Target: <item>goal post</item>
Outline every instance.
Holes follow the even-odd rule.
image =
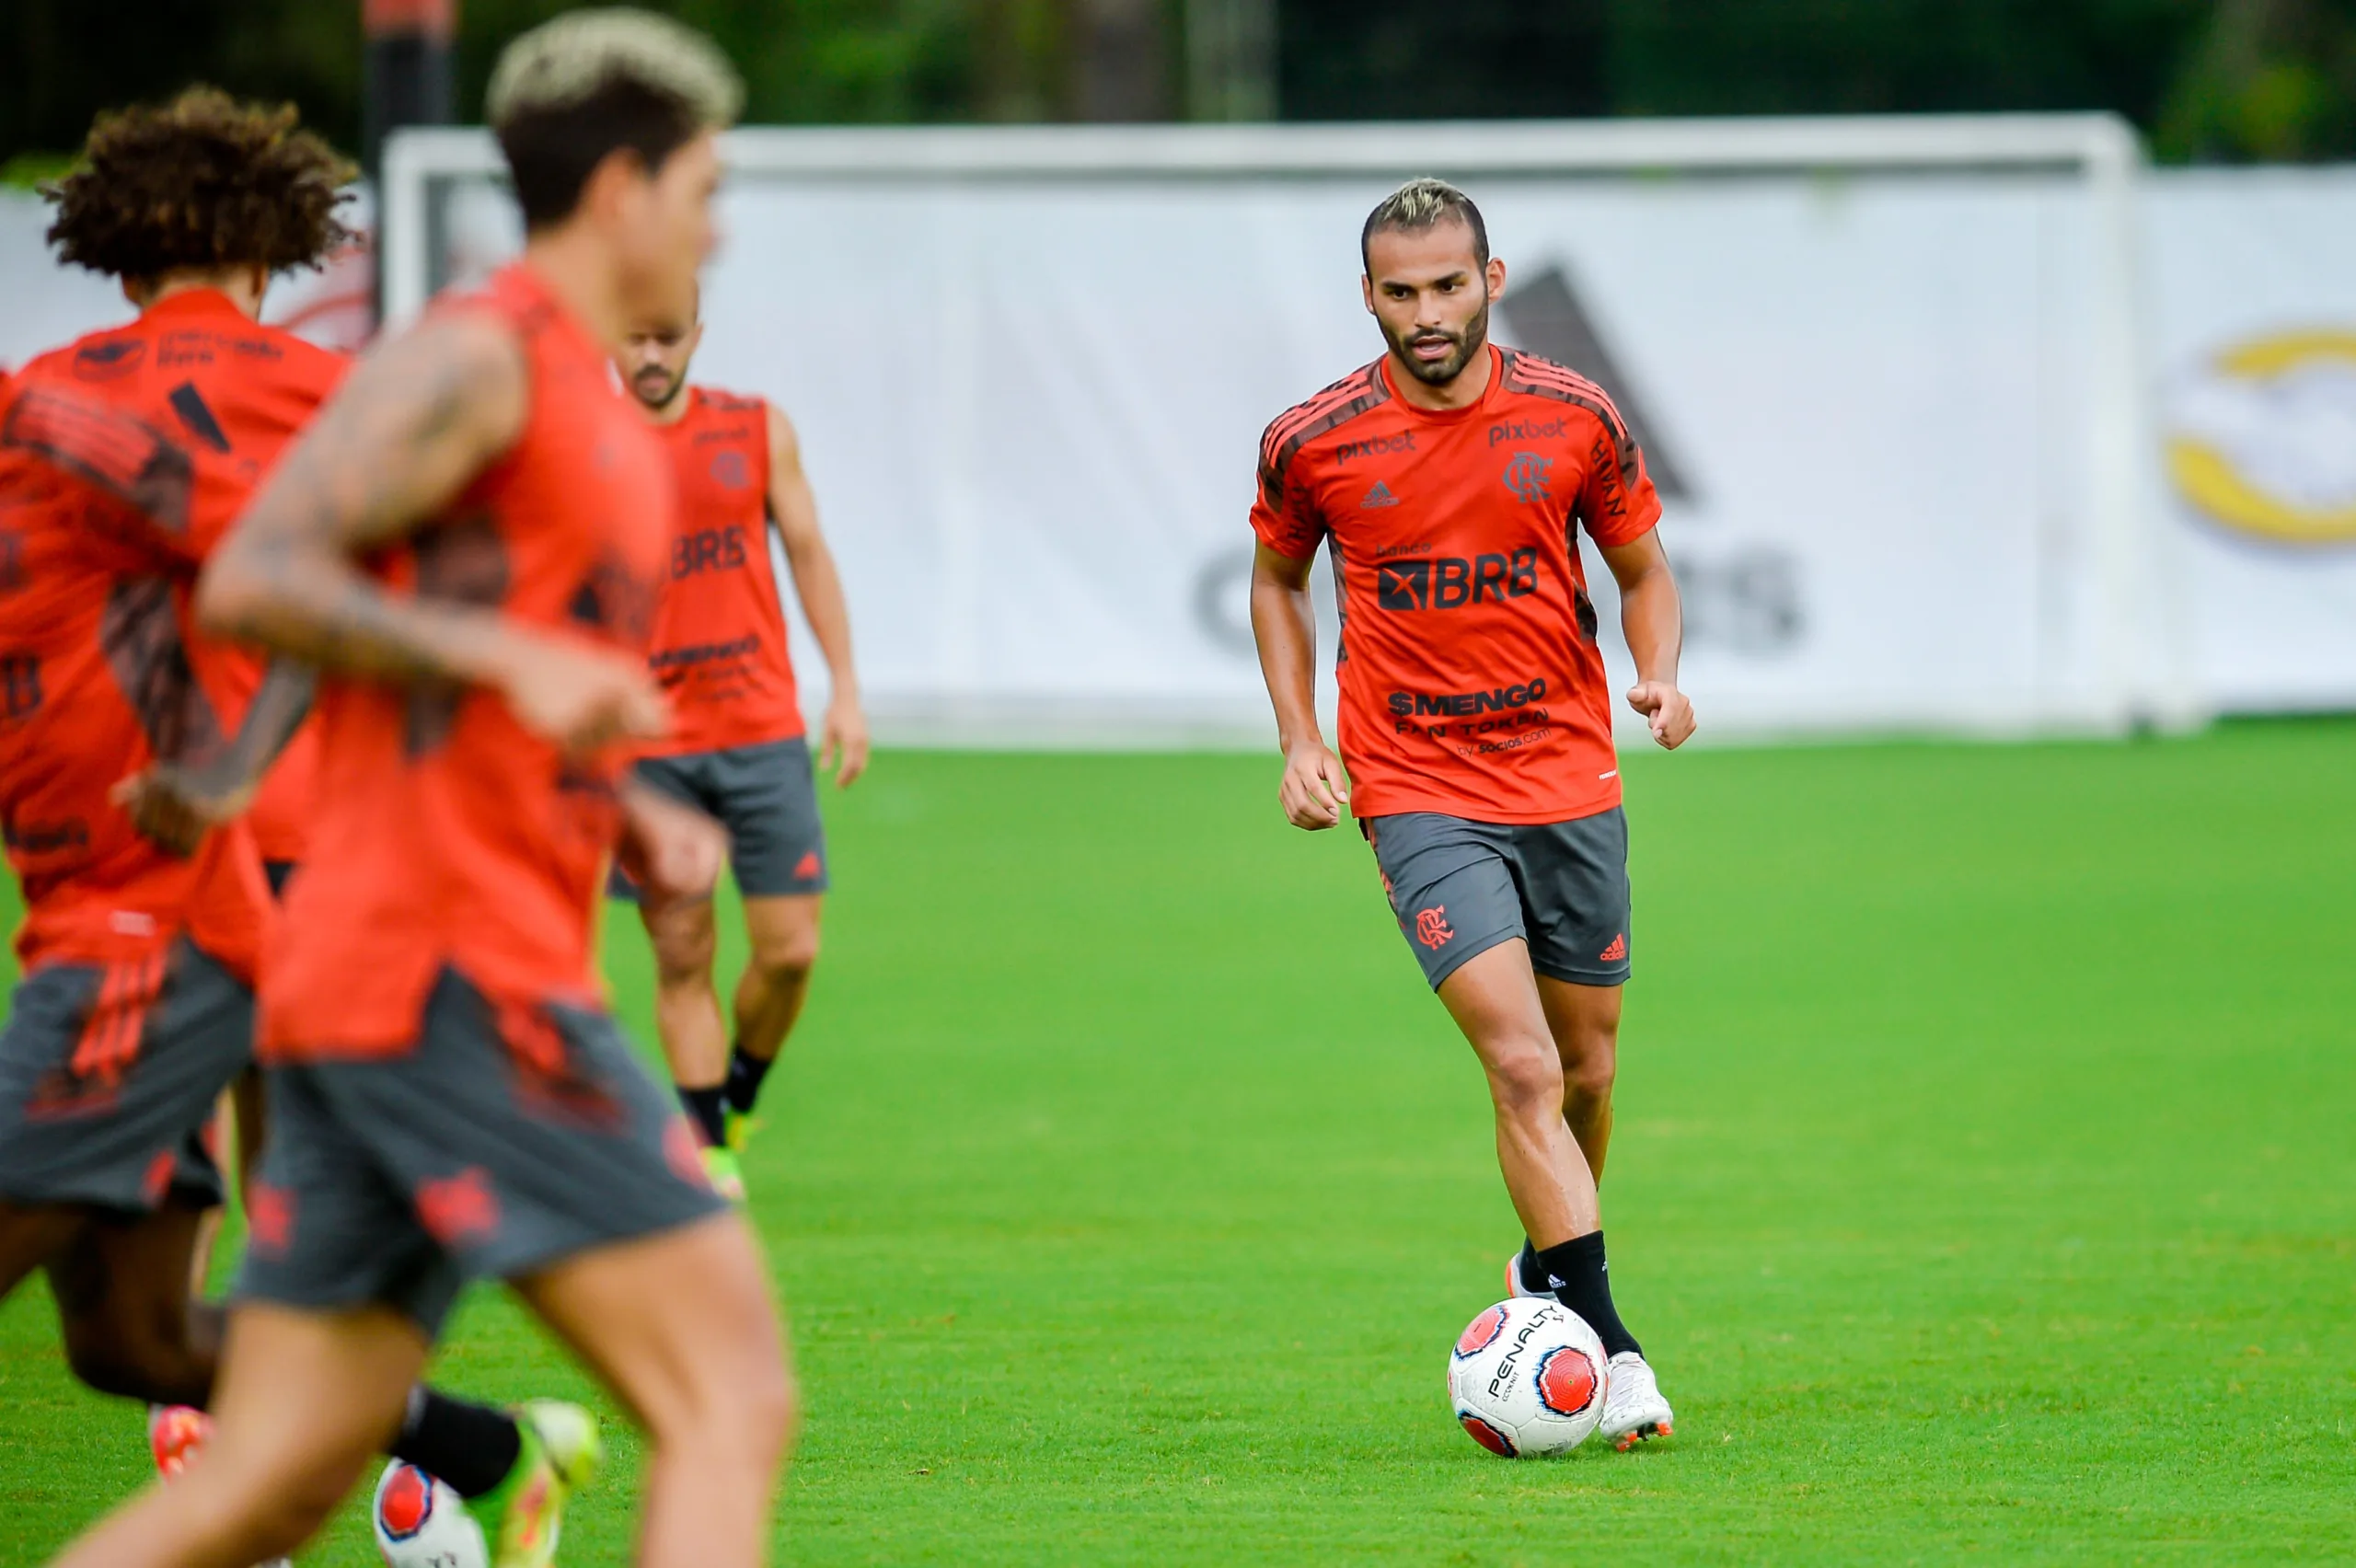
[[[883,703],[918,716],[1064,710],[1114,715],[1107,732],[1196,735],[1229,723],[1265,726],[1255,672],[1205,575],[1156,598],[1196,555],[1239,536],[1257,425],[1380,348],[1357,311],[1354,213],[1399,179],[1438,173],[1472,189],[1511,267],[1498,337],[1560,356],[1591,352],[1662,469],[1701,477],[1669,495],[1665,539],[1702,588],[1690,682],[1742,732],[2116,730],[2194,725],[2206,715],[2188,680],[2156,484],[2143,313],[2141,142],[2115,115],[2069,114],[1401,124],[739,129],[724,139],[733,242],[713,273],[730,311],[705,355],[802,415],[832,513],[870,509],[851,490],[888,469],[893,498],[872,521],[896,541],[870,565],[921,590],[913,611],[850,576],[864,638],[880,639]],[[402,131],[385,154],[384,299],[392,324],[521,240],[496,219],[499,155],[479,128]],[[836,354],[864,342],[926,371],[911,406],[826,409],[803,353]],[[1234,251],[1232,350],[1269,346],[1276,372],[1195,375],[1183,323],[1223,245]],[[1141,493],[1110,498],[1111,519],[1055,492],[1053,476],[1103,467],[1092,444],[1130,443]],[[810,316],[861,309],[826,276],[857,258],[874,287],[867,329]],[[1828,502],[1769,495],[1780,431],[1787,476],[1806,472]],[[851,434],[860,419],[926,430],[913,453]],[[1873,482],[1836,518],[1844,465]],[[1009,608],[1028,570],[1052,607]],[[1063,602],[1136,594],[1135,614]],[[1878,590],[1922,605],[1858,610]]]

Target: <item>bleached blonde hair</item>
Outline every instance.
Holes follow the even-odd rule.
[[[1472,199],[1460,189],[1438,178],[1423,177],[1403,183],[1373,209],[1363,225],[1361,238],[1362,264],[1371,237],[1379,232],[1423,233],[1449,221],[1463,221],[1472,230],[1476,262],[1484,268],[1490,257],[1484,221]]]
[[[723,53],[706,36],[670,18],[634,7],[594,7],[567,13],[514,39],[499,57],[486,94],[486,117],[493,128],[504,125],[520,114],[560,110],[583,101],[608,86],[623,81],[679,103],[697,123],[718,130],[733,123],[743,108],[743,80]]]

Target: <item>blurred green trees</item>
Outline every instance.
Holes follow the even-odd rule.
[[[1448,7],[1401,0],[649,0],[715,35],[738,61],[751,86],[750,119],[765,122],[901,122],[1172,116],[1184,104],[1266,102],[1268,95],[1189,92],[1190,28],[1251,12],[1276,33],[1273,97],[1286,119],[1342,119],[1474,115],[1762,113],[2110,108],[2134,118],[2167,159],[2356,158],[2356,0],[1465,0]],[[358,0],[0,0],[0,162],[70,151],[100,105],[158,96],[200,76],[253,95],[291,98],[344,146],[357,142],[361,63]],[[470,113],[503,40],[574,0],[460,0],[459,102]]]

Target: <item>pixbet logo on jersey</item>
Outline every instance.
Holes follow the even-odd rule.
[[[1388,435],[1380,435],[1337,445],[1334,455],[1336,465],[1345,465],[1353,459],[1380,455],[1415,452],[1414,430],[1408,429]]]
[[[1520,421],[1509,421],[1491,425],[1488,429],[1488,443],[1492,447],[1507,441],[1534,441],[1562,437],[1565,432],[1568,421],[1559,416],[1551,420]]]
[[[1388,611],[1449,610],[1492,599],[1499,603],[1536,593],[1538,584],[1538,550],[1532,546],[1507,554],[1484,554],[1472,558],[1439,558],[1388,560],[1379,565],[1377,578],[1378,608]]]

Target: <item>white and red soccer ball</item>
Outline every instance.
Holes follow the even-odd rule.
[[[489,1568],[489,1554],[480,1530],[455,1490],[412,1465],[395,1459],[383,1470],[372,1502],[372,1535],[387,1568]]]
[[[1508,1458],[1560,1454],[1575,1448],[1598,1428],[1606,1401],[1608,1359],[1598,1335],[1581,1318],[1555,1301],[1516,1297],[1488,1308],[1466,1327],[1450,1354],[1448,1370],[1449,1390],[1458,1420],[1471,1436],[1491,1452]]]

